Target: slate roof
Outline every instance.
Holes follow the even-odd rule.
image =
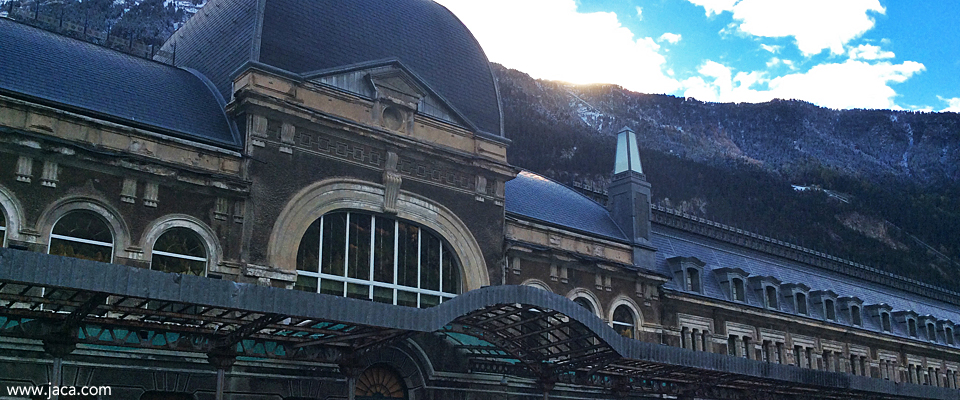
[[[233,149],[240,149],[240,139],[224,112],[222,100],[205,79],[189,71],[121,53],[116,51],[35,28],[0,17],[0,94],[47,104],[94,117],[157,131],[169,135]]]
[[[521,171],[516,178],[505,184],[505,209],[508,214],[513,214],[556,226],[623,242],[627,241],[626,235],[612,219],[607,209],[596,202],[570,188],[544,177],[528,171]]]
[[[654,224],[651,240],[657,248],[655,270],[672,277],[673,273],[666,259],[678,256],[697,258],[705,263],[703,278],[704,295],[716,299],[731,300],[729,289],[722,286],[716,270],[722,268],[740,268],[751,276],[771,276],[783,281],[781,285],[791,283],[801,283],[809,286],[811,292],[818,290],[831,290],[840,297],[848,296],[861,298],[864,307],[884,303],[892,307],[893,311],[912,310],[921,316],[930,314],[940,320],[946,319],[956,323],[960,321],[960,311],[955,306],[894,288],[853,278],[840,273],[789,260],[684,231]],[[763,298],[747,284],[746,304],[759,308],[763,308]],[[863,329],[880,332],[879,320],[863,312]],[[904,324],[892,322],[892,334],[903,337],[909,337]],[[810,318],[823,320],[822,310],[813,304],[811,295],[809,304]],[[848,316],[838,310],[836,323],[847,327],[852,326]],[[787,305],[780,292],[782,311],[789,314],[797,314],[791,305]],[[683,291],[675,280],[670,280],[664,286],[669,289]],[[921,331],[920,339],[926,338]]]
[[[499,97],[490,65],[482,49],[467,28],[448,10],[430,0],[265,0],[260,10],[257,0],[212,0],[162,46],[164,50],[176,53],[175,65],[195,68],[211,78],[225,98],[229,99],[233,75],[246,61],[254,61],[299,75],[390,59],[399,60],[458,111],[477,129],[488,134],[502,136]]]

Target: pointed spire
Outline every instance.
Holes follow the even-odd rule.
[[[617,143],[614,175],[619,174],[623,172],[630,171],[636,172],[642,174],[643,172],[638,150],[638,147],[635,132],[628,127],[624,127],[618,134]]]

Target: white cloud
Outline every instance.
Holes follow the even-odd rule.
[[[764,72],[735,73],[728,67],[709,60],[699,69],[700,76],[687,79],[682,82],[685,96],[707,101],[722,102],[762,102],[777,98],[805,100],[821,106],[839,109],[860,108],[899,109],[895,102],[897,94],[890,85],[902,82],[925,69],[922,64],[910,61],[899,64],[880,62],[872,64],[857,60],[848,60],[844,62],[817,65],[806,72],[790,74],[770,79],[766,77]],[[960,107],[960,99],[943,100],[954,106],[953,100],[957,101],[956,107]]]
[[[679,42],[681,40],[682,36],[680,34],[668,33],[665,33],[658,38],[658,41],[662,41],[661,42],[665,41],[671,44],[675,44]]]
[[[939,100],[946,102],[948,105],[948,107],[941,110],[941,112],[953,112],[960,113],[960,97],[954,98],[945,98],[941,96],[937,96]]]
[[[850,59],[869,60],[876,60],[894,58],[895,54],[889,51],[884,51],[878,46],[866,44],[862,44],[856,47],[851,47],[848,52]]]
[[[638,19],[642,20],[642,11],[643,13],[642,7],[638,6],[636,7],[637,15]]]
[[[665,59],[653,38],[646,37],[638,38],[627,28],[621,25],[615,13],[578,13],[575,0],[438,0],[458,16],[479,41],[490,60],[527,73],[534,77],[580,83],[616,83],[631,90],[649,93],[672,93],[680,84],[664,73]]]
[[[884,7],[876,0],[784,0],[780,1],[760,0],[687,0],[694,4],[704,7],[708,16],[726,11],[732,12],[734,20],[739,23],[738,28],[741,32],[760,37],[794,37],[798,47],[804,55],[813,55],[828,49],[834,54],[843,54],[845,44],[873,28],[874,22],[869,12],[885,13]]]
[[[760,45],[762,49],[774,54],[778,53],[781,49],[783,47],[776,45],[772,45],[760,44]]]
[[[706,16],[718,15],[725,11],[732,11],[734,6],[738,0],[688,0],[693,4],[704,7],[706,12]]]

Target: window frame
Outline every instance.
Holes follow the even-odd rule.
[[[317,259],[317,272],[300,269],[300,262],[296,262],[298,277],[302,276],[316,280],[317,293],[323,293],[323,280],[339,282],[342,288],[340,297],[350,297],[350,284],[367,286],[367,296],[361,299],[376,301],[375,288],[384,288],[392,291],[392,305],[401,305],[400,292],[416,293],[416,307],[421,308],[436,306],[450,300],[463,293],[464,287],[462,265],[446,238],[425,226],[412,221],[404,220],[391,215],[351,209],[338,209],[325,213],[310,224],[319,224]],[[345,222],[342,249],[344,255],[343,276],[323,272],[324,219],[334,214],[343,214]],[[349,263],[351,215],[363,215],[370,219],[369,251],[368,260],[364,260],[368,268],[366,279],[350,276]],[[391,283],[376,281],[375,264],[375,254],[377,222],[381,218],[392,222],[393,236],[392,250],[393,270]],[[400,223],[416,228],[416,259],[417,287],[407,286],[400,283],[399,259]],[[429,235],[439,241],[437,264],[439,269],[437,273],[438,290],[420,288],[423,284],[423,245],[425,235]],[[449,256],[457,273],[455,293],[444,292],[444,258]],[[425,306],[423,295],[438,297],[438,303]],[[338,242],[331,242],[329,246],[340,246]],[[302,246],[307,233],[301,239]]]
[[[171,226],[161,231],[153,241],[150,253],[150,270],[160,271],[159,269],[154,269],[154,256],[161,256],[175,258],[199,262],[203,262],[204,266],[202,274],[196,276],[207,276],[211,265],[211,254],[214,250],[209,248],[209,244],[204,239],[203,235],[190,227],[178,226]],[[163,236],[176,230],[184,230],[195,236],[195,238],[200,244],[206,257],[199,257],[159,250],[157,250],[157,244]]]
[[[115,257],[117,235],[110,223],[97,212],[93,210],[82,208],[78,208],[63,212],[50,227],[49,235],[47,237],[46,253],[50,254],[53,247],[54,239],[63,241],[81,243],[96,246],[104,247],[109,249],[109,259],[103,262],[112,263]],[[105,227],[111,238],[111,243],[104,242],[65,235],[57,234],[54,232],[63,219],[74,214],[86,214],[98,220]]]

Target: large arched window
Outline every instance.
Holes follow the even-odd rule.
[[[69,212],[58,220],[54,226],[51,233],[48,250],[49,254],[58,255],[104,262],[112,262],[113,252],[113,236],[107,224],[99,215],[90,211],[81,210]]]
[[[612,323],[614,330],[623,336],[636,339],[636,320],[634,312],[630,307],[624,304],[621,304],[615,308],[613,315]]]
[[[297,258],[298,276],[295,289],[423,308],[435,306],[461,292],[460,266],[446,242],[437,235],[413,223],[363,213],[338,211],[326,214],[311,224],[300,243]]]
[[[197,233],[190,229],[181,227],[175,227],[164,232],[155,242],[152,252],[151,269],[166,272],[204,276],[207,266],[207,251],[202,240]]]

